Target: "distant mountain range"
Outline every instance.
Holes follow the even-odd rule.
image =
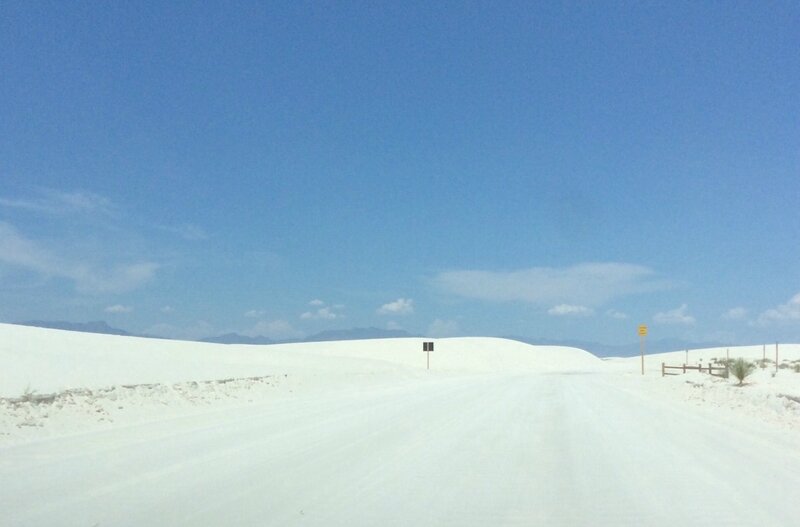
[[[634,356],[640,353],[640,343],[634,342],[629,344],[615,345],[602,344],[595,342],[575,340],[561,340],[512,336],[505,337],[506,338],[536,345],[548,345],[574,347],[586,350],[599,357],[619,357]],[[673,351],[732,346],[730,343],[708,342],[694,342],[671,338],[646,340],[646,353],[659,353]]]
[[[199,340],[201,342],[224,344],[240,344],[263,345],[274,344],[275,341],[267,337],[261,336],[251,337],[235,333],[228,333],[223,335],[211,337],[207,337]]]
[[[265,337],[251,337],[235,333],[230,333],[216,337],[209,337],[200,340],[203,342],[207,342],[227,344],[267,344],[301,342],[318,342],[325,341],[358,340],[389,338],[406,338],[415,336],[403,330],[392,330],[370,327],[368,328],[355,328],[343,330],[328,330],[317,333],[302,339],[276,341]]]
[[[331,341],[350,340],[360,340],[390,338],[403,338],[418,337],[418,335],[413,335],[404,330],[392,330],[369,327],[367,328],[355,328],[343,330],[327,330],[310,336],[304,339],[305,342]]]
[[[301,339],[277,341],[263,336],[254,337],[233,333],[199,339],[200,342],[227,344],[242,344],[261,345],[296,342],[311,342],[421,337],[402,330],[392,330],[373,327],[323,331]],[[638,342],[621,345],[611,345],[579,340],[561,340],[515,336],[504,336],[509,339],[536,345],[546,345],[574,347],[586,350],[599,357],[623,356],[634,356],[640,353]],[[29,321],[18,324],[22,325],[81,332],[154,338],[148,335],[136,335],[108,325],[105,321],[93,321],[85,323],[77,323],[62,321]],[[687,349],[694,349],[729,346],[731,343],[707,342],[693,342],[669,338],[646,341],[646,352],[657,353]]]
[[[35,320],[33,321],[19,322],[18,325],[29,326],[44,328],[91,333],[125,336],[135,336],[124,330],[109,326],[105,321],[92,321],[84,323],[76,323],[64,321],[39,321]]]
[[[262,345],[295,342],[309,342],[376,339],[385,338],[406,338],[415,336],[403,330],[392,330],[370,327],[366,328],[355,328],[344,330],[329,330],[314,334],[303,339],[277,341],[263,336],[248,336],[236,333],[229,333],[222,335],[203,338],[197,340],[203,342],[225,344],[241,344]],[[164,338],[141,334],[134,334],[121,329],[110,326],[105,321],[95,321],[84,323],[77,323],[62,321],[44,321],[36,320],[17,323],[21,325],[80,332],[127,336],[135,336],[151,338]]]

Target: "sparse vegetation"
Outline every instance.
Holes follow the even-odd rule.
[[[22,394],[19,399],[20,402],[33,402],[36,394],[36,390],[31,389],[29,383],[24,390]]]
[[[746,378],[754,372],[757,365],[742,358],[739,358],[732,361],[728,367],[731,374],[739,381],[738,386],[742,386]]]
[[[728,368],[730,368],[735,361],[733,360],[735,359],[714,359],[715,363],[724,366]]]

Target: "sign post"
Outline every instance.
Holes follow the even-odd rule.
[[[423,352],[426,352],[427,358],[427,365],[426,369],[430,370],[430,352],[434,352],[434,343],[432,342],[423,342]]]
[[[638,333],[640,337],[640,343],[641,365],[641,374],[644,375],[644,364],[645,342],[645,338],[647,334],[648,329],[646,325],[638,325]]]
[[[779,352],[779,346],[778,342],[776,342],[775,347],[775,370],[776,374],[778,372]]]

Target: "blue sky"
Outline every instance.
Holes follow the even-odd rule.
[[[555,4],[501,3],[211,3],[3,2],[0,16],[0,320],[99,320],[132,331],[191,339],[231,331],[286,339],[328,329],[376,326],[432,335],[515,335],[625,343],[635,340],[638,323],[649,324],[651,336],[747,343],[800,340],[800,6],[795,2]]]

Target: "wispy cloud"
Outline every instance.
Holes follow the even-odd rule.
[[[323,307],[316,310],[304,312],[300,316],[301,319],[312,320],[317,319],[328,320],[332,320],[340,318],[344,318],[342,314],[334,312],[333,308],[327,307]]]
[[[383,315],[406,315],[414,313],[413,299],[399,298],[397,300],[385,304],[378,308],[377,313]]]
[[[164,305],[166,306],[162,306],[160,310],[162,313],[169,314],[174,313],[175,309],[172,307],[168,305]]]
[[[0,207],[25,210],[31,212],[54,215],[82,213],[102,213],[107,214],[113,212],[115,207],[108,198],[91,192],[81,191],[66,192],[49,189],[41,189],[38,197],[25,199],[0,197]]]
[[[433,279],[433,283],[442,290],[467,298],[500,302],[518,301],[541,305],[567,304],[574,305],[597,306],[610,300],[628,295],[657,291],[673,287],[670,282],[657,278],[654,271],[644,266],[620,263],[586,263],[564,268],[537,267],[514,271],[489,271],[467,270],[442,272]]]
[[[789,301],[774,308],[769,309],[761,313],[758,317],[757,324],[762,326],[775,323],[800,322],[800,293],[796,293]]]
[[[266,313],[264,310],[250,309],[252,310],[249,310],[244,313],[244,317],[249,318],[259,318],[263,317]]]
[[[304,312],[300,316],[300,318],[306,320],[332,320],[344,318],[346,317],[341,311],[346,307],[342,304],[338,304],[331,306],[326,306],[324,301],[317,299],[309,301],[310,306],[319,308]]]
[[[0,263],[25,269],[48,278],[64,278],[72,281],[80,293],[118,293],[133,290],[151,281],[160,265],[152,262],[127,263],[104,266],[71,259],[66,256],[57,254],[20,234],[14,226],[5,222],[0,222]]]
[[[579,305],[561,304],[548,309],[547,314],[555,316],[589,316],[594,314],[594,310],[585,306]]]
[[[133,309],[131,306],[127,306],[120,304],[117,304],[106,307],[104,311],[108,313],[114,314],[129,313],[133,311]]]
[[[46,274],[51,274],[50,270],[57,267],[57,260],[47,251],[40,247],[35,243],[21,235],[11,224],[0,222],[0,262],[7,264],[24,268]]]
[[[121,293],[139,288],[152,280],[160,266],[151,262],[117,265],[105,270],[95,266],[85,265],[79,265],[67,270],[62,276],[74,280],[78,292],[91,294],[100,293]]]
[[[614,309],[610,309],[605,312],[608,317],[620,320],[627,319],[629,318],[627,314],[616,310]]]
[[[695,318],[688,313],[688,307],[686,303],[677,308],[664,312],[660,312],[653,316],[653,320],[658,323],[663,324],[677,324],[690,325],[695,323]]]
[[[721,315],[721,318],[727,320],[741,320],[745,318],[748,314],[748,310],[742,307],[736,307],[730,309]]]

